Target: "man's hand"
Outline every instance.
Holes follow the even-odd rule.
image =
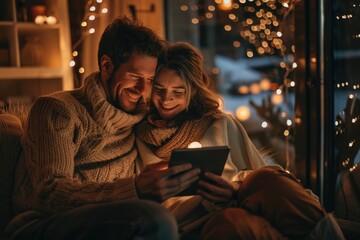
[[[203,181],[199,181],[199,186],[202,187],[197,190],[197,191],[203,198],[215,204],[225,204],[230,202],[234,197],[235,191],[234,187],[231,183],[224,179],[222,177],[209,172],[207,172],[203,175],[207,178],[212,182]]]
[[[192,183],[197,181],[199,178],[200,169],[190,169],[192,168],[191,164],[184,164],[171,167],[167,169],[167,162],[161,162],[155,164],[149,165],[145,168],[143,172],[136,177],[135,182],[136,187],[139,198],[144,199],[148,199],[157,201],[161,202],[169,198],[174,196],[189,187]]]

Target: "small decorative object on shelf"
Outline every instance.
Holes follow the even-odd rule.
[[[0,45],[0,66],[9,66],[10,64],[10,60],[9,49],[5,47],[1,47]]]
[[[21,50],[21,65],[24,66],[39,66],[41,65],[42,53],[42,48],[40,42],[40,40],[38,36],[30,36],[26,38],[25,43],[22,49]]]
[[[46,12],[46,6],[42,4],[38,4],[31,6],[30,11],[31,11],[32,19],[34,22],[36,18],[38,16],[45,16]]]
[[[69,90],[73,89],[73,77],[72,70],[69,65],[71,58],[71,41],[69,23],[68,0],[0,0],[0,99],[6,102],[8,97],[19,96],[30,96],[34,101],[37,97],[61,90]],[[35,17],[40,17],[39,24],[34,24]]]
[[[27,22],[28,20],[28,16],[27,1],[25,0],[17,0],[16,4],[17,14],[17,19],[18,21]]]

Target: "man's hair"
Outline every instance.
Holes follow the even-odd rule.
[[[109,56],[116,69],[121,64],[127,61],[133,54],[145,55],[153,57],[159,57],[163,47],[163,42],[154,31],[144,26],[140,23],[125,17],[115,19],[107,28],[106,28],[101,37],[98,50],[98,61],[99,69],[101,69],[101,57],[105,55]]]

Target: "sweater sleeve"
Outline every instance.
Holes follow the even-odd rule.
[[[249,137],[246,131],[240,122],[230,115],[226,115],[226,125],[227,137],[228,143],[230,147],[230,156],[227,162],[226,167],[227,174],[230,181],[239,182],[243,181],[249,173],[253,170],[261,167],[265,165],[265,164],[259,152]]]
[[[84,136],[84,130],[80,126],[76,111],[70,111],[61,100],[46,97],[42,97],[35,102],[29,114],[26,129],[22,139],[24,149],[26,165],[30,180],[30,185],[29,189],[33,190],[31,208],[39,210],[54,211],[60,211],[90,203],[105,202],[137,198],[134,182],[134,177],[115,180],[111,182],[80,181],[78,178],[74,177],[75,169],[75,158],[82,139]]]

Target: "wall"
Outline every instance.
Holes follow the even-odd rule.
[[[148,27],[154,30],[160,37],[165,38],[164,17],[164,8],[162,0],[136,0],[138,1],[130,0],[104,0],[103,5],[110,9],[108,13],[101,16],[97,21],[96,33],[89,36],[84,40],[83,47],[83,65],[85,69],[85,76],[93,72],[98,70],[97,59],[97,47],[102,33],[108,24],[112,22],[116,17],[123,16],[125,15],[132,18],[132,15],[129,8],[130,5],[133,5],[138,11],[136,15],[138,20]],[[151,4],[155,4],[154,12],[147,12],[150,8]]]

